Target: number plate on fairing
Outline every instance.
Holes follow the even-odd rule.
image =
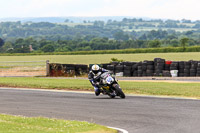
[[[109,84],[111,84],[111,83],[113,80],[113,78],[109,76],[109,77],[106,78],[106,82]]]

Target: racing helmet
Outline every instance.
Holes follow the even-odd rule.
[[[100,71],[100,67],[97,65],[93,65],[91,70],[92,70],[93,73],[96,74]]]

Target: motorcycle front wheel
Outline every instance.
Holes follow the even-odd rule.
[[[116,94],[121,98],[124,99],[125,97],[125,95],[121,89],[118,84],[115,84],[114,86]]]

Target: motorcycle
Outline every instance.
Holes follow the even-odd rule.
[[[111,97],[111,98],[115,98],[115,96],[119,96],[119,97],[124,99],[125,97],[125,96],[124,92],[123,92],[115,78],[115,76],[110,74],[109,72],[106,72],[101,75],[100,76],[99,88],[100,88],[102,93]]]

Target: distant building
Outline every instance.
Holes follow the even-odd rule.
[[[30,51],[33,51],[32,45],[29,45],[29,47]]]

